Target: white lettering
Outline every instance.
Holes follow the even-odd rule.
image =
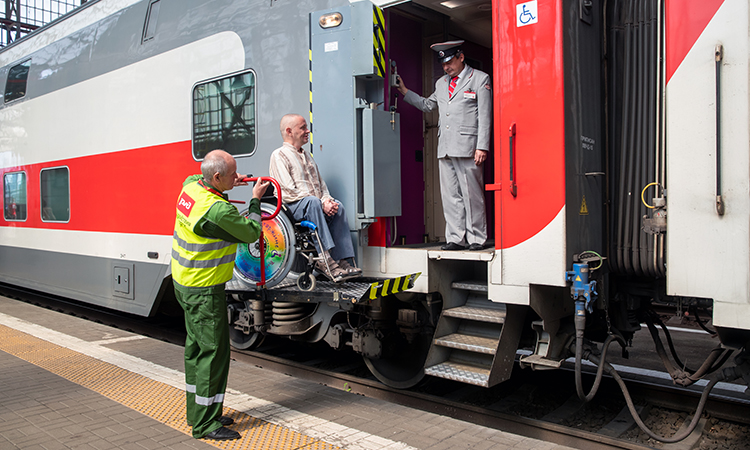
[[[181,198],[180,197],[179,203],[180,205],[184,205],[186,209],[188,209],[189,210],[191,208],[192,204],[191,202],[187,202],[187,201]]]

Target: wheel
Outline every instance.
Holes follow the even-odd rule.
[[[301,273],[297,281],[297,285],[301,290],[306,291],[311,291],[315,289],[316,283],[316,277],[312,274]]]
[[[266,335],[256,332],[251,332],[247,334],[235,327],[236,322],[245,326],[252,325],[252,312],[247,311],[242,303],[229,303],[227,308],[229,327],[229,336],[231,346],[241,350],[247,350],[257,348],[263,341]]]
[[[363,357],[364,361],[371,372],[377,379],[387,386],[399,389],[407,389],[416,385],[425,377],[424,366],[431,343],[432,337],[427,334],[418,334],[410,344],[402,333],[394,330],[383,338],[384,356],[379,359]]]
[[[250,334],[246,334],[239,330],[230,327],[230,343],[232,347],[241,350],[251,350],[260,346],[265,338],[265,335],[255,332],[251,332]]]
[[[284,280],[294,264],[296,252],[295,247],[295,238],[293,225],[289,218],[283,213],[279,213],[274,219],[262,222],[265,251],[265,265],[266,287],[272,287]],[[258,241],[250,244],[238,244],[234,272],[236,278],[244,282],[250,287],[254,287],[261,280],[260,263],[260,245]],[[273,213],[276,207],[266,203],[261,203],[261,211],[263,216],[268,217]],[[247,216],[248,212],[246,209],[241,215]]]

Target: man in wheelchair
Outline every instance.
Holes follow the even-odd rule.
[[[315,223],[320,241],[315,243],[317,250],[322,257],[315,265],[316,270],[336,282],[361,276],[362,270],[357,268],[354,259],[354,252],[345,211],[343,205],[331,196],[314,160],[309,153],[301,147],[309,141],[309,132],[305,118],[296,114],[287,114],[281,118],[280,129],[283,141],[283,146],[275,150],[270,157],[269,175],[277,180],[281,188],[283,201],[297,222],[305,220]]]

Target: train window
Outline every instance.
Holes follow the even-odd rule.
[[[25,221],[27,217],[26,184],[26,174],[23,172],[16,172],[12,173],[5,173],[3,179],[4,219],[11,221]]]
[[[26,95],[27,82],[30,65],[30,59],[15,66],[11,67],[8,73],[5,91],[4,102],[7,103],[11,101],[22,97]]]
[[[160,7],[160,0],[155,0],[150,3],[146,19],[142,41],[142,43],[154,38]]]
[[[251,71],[202,83],[195,86],[193,92],[193,156],[199,161],[211,150],[222,149],[233,155],[248,155],[254,153],[256,144],[256,126],[255,73]]]
[[[68,167],[57,167],[59,168],[42,169],[40,174],[41,184],[41,217],[44,222],[68,222],[70,218],[69,172]]]

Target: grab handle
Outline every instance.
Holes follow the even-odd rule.
[[[516,172],[516,159],[515,161],[516,153],[515,148],[516,126],[515,122],[510,125],[509,131],[509,138],[510,176],[510,192],[515,198],[517,195]]]
[[[263,217],[260,219],[265,221],[274,219],[280,211],[282,203],[282,196],[280,186],[277,180],[273,178],[269,177],[247,177],[240,180],[243,182],[250,182],[267,180],[271,182],[274,186],[277,194],[277,203],[275,211],[269,216]]]

